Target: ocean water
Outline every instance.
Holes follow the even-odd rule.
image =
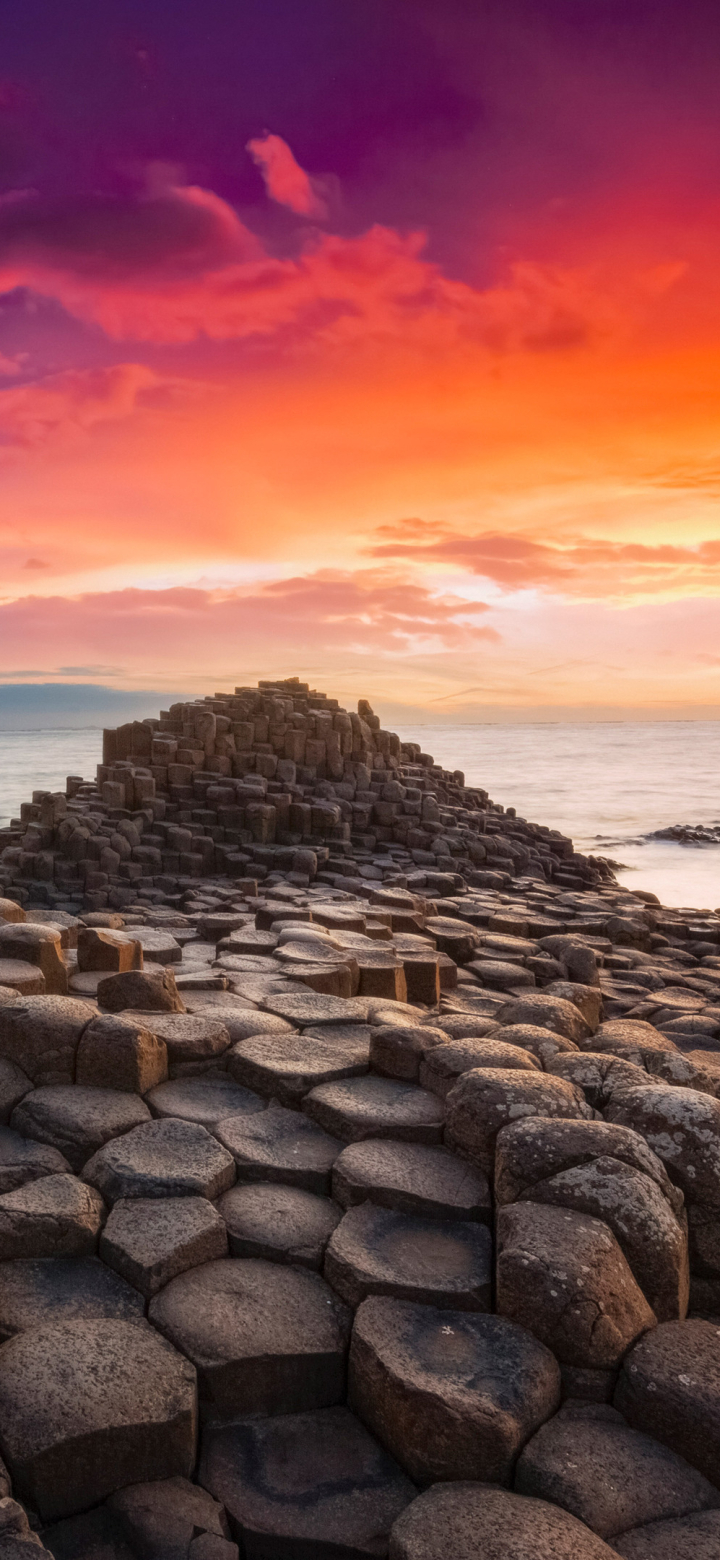
[[[680,722],[483,725],[423,725],[398,728],[403,739],[415,741],[447,768],[464,770],[468,782],[485,787],[496,802],[515,807],[519,815],[570,834],[579,849],[612,857],[626,866],[617,876],[629,886],[651,890],[668,906],[720,907],[720,847],[687,847],[669,842],[643,840],[650,831],[677,823],[707,825],[720,822],[720,722]],[[86,729],[0,732],[0,823],[6,823],[35,789],[60,789],[69,773],[91,777],[101,756],[101,729]]]

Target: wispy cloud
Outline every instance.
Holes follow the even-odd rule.
[[[317,180],[310,177],[297,162],[288,144],[277,134],[265,133],[263,137],[252,139],[247,143],[247,149],[256,165],[260,169],[269,197],[299,215],[321,221],[328,217],[328,206]]]

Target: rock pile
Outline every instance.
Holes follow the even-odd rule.
[[[64,797],[35,796],[1,858],[6,897],[0,901],[0,1379],[0,1557],[11,1560],[306,1560],[310,1556],[485,1560],[716,1560],[720,1550],[720,915],[671,911],[619,887],[603,864],[577,857],[570,842],[516,818],[381,729],[364,702],[355,717],[292,681],[197,704],[108,735],[97,788],[72,780]]]

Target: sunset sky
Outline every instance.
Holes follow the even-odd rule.
[[[294,672],[346,700],[364,692],[389,714],[468,719],[543,711],[720,715],[720,204],[719,7],[693,0],[90,0],[23,0],[0,20],[0,682],[96,682],[117,688],[204,691]]]

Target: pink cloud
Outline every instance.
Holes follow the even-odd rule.
[[[128,417],[134,412],[143,393],[158,388],[164,383],[153,371],[141,364],[127,363],[94,370],[69,370],[36,382],[0,391],[0,443],[32,447],[60,440],[73,440],[86,434],[98,424]]]
[[[275,201],[299,215],[319,220],[325,219],[328,214],[327,204],[318,191],[317,184],[298,164],[288,144],[281,137],[267,132],[263,137],[250,140],[247,144],[247,150],[260,170],[269,196]]]

